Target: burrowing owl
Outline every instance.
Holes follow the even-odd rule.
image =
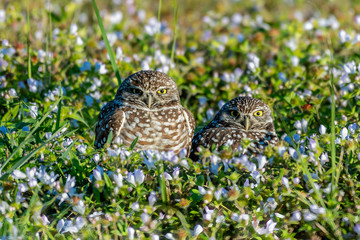
[[[216,148],[228,144],[235,150],[240,144],[242,139],[245,138],[255,140],[253,146],[257,149],[262,149],[269,144],[274,145],[279,141],[275,131],[273,123],[271,108],[260,100],[249,97],[237,97],[226,103],[216,115],[214,119],[205,127],[196,133],[192,141],[191,159],[197,159],[196,153],[199,146],[202,146],[209,149],[215,143]]]
[[[191,142],[195,125],[193,116],[190,111],[185,108],[181,105],[177,85],[170,77],[163,73],[149,70],[150,71],[141,71],[133,74],[123,81],[116,93],[115,99],[106,104],[102,109],[99,115],[96,128],[95,147],[100,148],[106,143],[109,133],[113,131],[113,140],[118,136],[127,147],[138,137],[138,140],[135,148],[139,150],[151,149],[162,151],[168,151],[173,150],[176,154],[185,147],[190,153]]]

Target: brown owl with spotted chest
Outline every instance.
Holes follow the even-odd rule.
[[[116,93],[115,99],[106,104],[101,110],[95,132],[95,148],[101,148],[106,143],[109,133],[113,131],[113,140],[118,136],[127,147],[138,137],[138,139],[135,149],[142,150],[150,149],[162,151],[168,151],[172,150],[177,153],[184,148],[190,152],[191,142],[195,126],[194,118],[190,111],[183,107],[180,102],[179,94],[176,83],[167,75],[160,72],[148,70],[149,71],[141,71],[133,74],[123,81]]]
[[[216,115],[214,119],[205,127],[196,133],[192,141],[191,159],[195,159],[199,158],[194,154],[198,151],[198,147],[202,146],[206,148],[210,148],[214,144],[216,148],[228,144],[234,149],[238,148],[242,139],[246,138],[254,140],[252,146],[256,149],[261,151],[265,147],[269,145],[274,145],[278,143],[278,138],[275,131],[270,107],[261,101],[261,100],[250,97],[237,97],[226,103]]]

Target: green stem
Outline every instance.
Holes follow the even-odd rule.
[[[175,49],[177,34],[177,30],[178,14],[178,7],[177,2],[178,1],[174,0],[174,19],[175,17],[174,22],[174,34],[171,55],[171,62],[173,62],[174,57]]]
[[[28,0],[27,9],[27,22],[28,34],[27,38],[28,56],[28,78],[32,78],[31,68],[31,64],[30,47],[30,19],[29,15],[30,17],[30,12],[29,8],[30,4],[30,0]]]
[[[102,20],[100,15],[99,10],[96,4],[95,0],[93,0],[93,5],[97,18],[99,26],[101,30],[102,35],[106,48],[110,58],[111,64],[119,85],[121,84],[121,77],[117,66],[115,60],[114,54],[112,50],[109,42],[107,36]]]

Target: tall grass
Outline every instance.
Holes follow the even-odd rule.
[[[107,36],[98,8],[95,0],[92,1],[95,13],[96,13],[98,24],[101,30],[102,35],[107,51],[109,55],[112,67],[116,77],[118,81],[118,84],[120,87],[121,81],[122,83],[120,73],[116,64],[115,58],[114,54],[112,50],[109,42]]]
[[[174,32],[172,48],[171,55],[171,62],[173,62],[174,58],[176,42],[177,34],[177,32],[178,28],[177,30],[178,16],[178,7],[177,0],[174,0]]]
[[[30,0],[28,0],[27,3],[27,28],[28,32],[27,41],[28,60],[28,78],[32,78],[31,65],[31,61],[30,50],[31,52],[30,43]]]

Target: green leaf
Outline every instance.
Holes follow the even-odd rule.
[[[105,182],[105,183],[107,187],[112,187],[112,182],[106,173],[103,174]]]
[[[129,150],[133,150],[138,140],[138,137],[135,138],[135,139],[131,144],[129,148]]]

